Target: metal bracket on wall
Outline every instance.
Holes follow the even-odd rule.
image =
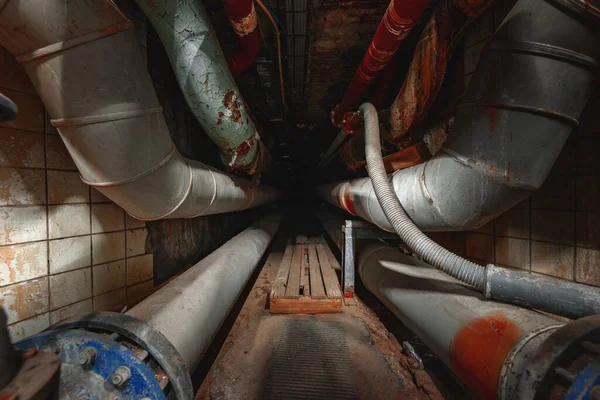
[[[344,301],[346,306],[354,305],[355,277],[355,262],[356,240],[367,239],[373,240],[388,239],[399,239],[396,234],[384,231],[374,225],[364,221],[356,220],[345,220],[342,230],[344,235],[342,254],[342,284]]]

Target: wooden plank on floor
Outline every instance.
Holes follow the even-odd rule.
[[[294,245],[287,245],[278,271],[277,276],[272,286],[270,298],[280,297],[284,297],[285,295],[288,278],[294,250]]]
[[[317,247],[317,251],[318,255],[325,288],[326,292],[328,298],[341,298],[341,291],[338,279],[336,274],[330,263],[329,258],[327,252],[328,248],[324,245],[319,244]]]
[[[308,314],[331,313],[339,313],[342,309],[342,297],[326,299],[315,299],[308,297],[303,297],[296,299],[291,299],[275,298],[270,300],[270,313],[287,314]]]
[[[301,279],[300,284],[303,289],[302,294],[304,296],[311,296],[310,273],[310,268],[308,260],[308,245],[302,245],[302,258],[301,275]]]
[[[296,245],[294,249],[294,253],[292,259],[285,295],[285,298],[291,299],[295,299],[299,298],[299,292],[301,272],[302,260],[303,254],[301,245]]]
[[[311,293],[311,297],[315,299],[321,299],[326,298],[325,290],[319,262],[317,255],[316,245],[308,245],[308,254],[310,274]]]

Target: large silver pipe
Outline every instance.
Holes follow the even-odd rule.
[[[378,244],[364,246],[359,253],[358,270],[365,287],[374,294],[454,372],[472,389],[480,396],[487,399],[498,398],[508,399],[515,398],[515,394],[510,392],[513,378],[517,377],[527,358],[522,356],[533,353],[542,341],[564,324],[532,310],[486,300],[484,296],[427,264],[388,246]]]
[[[45,1],[42,8],[38,2],[9,0],[0,11],[0,45],[8,49],[23,64],[79,170],[83,181],[96,188],[136,218],[143,220],[190,217],[235,211],[257,206],[276,199],[278,191],[267,187],[252,188],[247,180],[229,175],[196,161],[185,159],[176,149],[171,139],[149,75],[132,29],[133,25],[110,0],[100,0],[87,2],[54,0]]]
[[[146,322],[165,336],[180,354],[190,373],[194,371],[218,331],[259,263],[278,229],[282,216],[282,212],[275,212],[264,217],[236,236],[178,277],[131,309],[126,313]]]
[[[476,229],[519,203],[542,185],[594,89],[600,48],[593,24],[582,22],[577,14],[569,11],[569,1],[519,0],[501,25],[484,51],[458,111],[448,139],[439,153],[423,164],[394,173],[390,178],[395,192],[407,214],[421,230],[430,231]],[[392,228],[377,200],[369,178],[324,185],[317,189],[323,199],[390,232]]]

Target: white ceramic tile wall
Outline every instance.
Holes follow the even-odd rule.
[[[0,90],[18,104],[19,110],[18,120],[0,125],[0,305],[4,306],[9,317],[9,329],[15,341],[34,334],[63,319],[97,310],[119,310],[144,298],[153,291],[153,254],[146,254],[149,248],[145,223],[128,216],[122,209],[100,193],[81,182],[76,167],[56,129],[52,126],[40,100],[23,69],[8,52],[0,48]],[[143,28],[136,27],[140,37],[145,36],[143,21],[136,20]]]

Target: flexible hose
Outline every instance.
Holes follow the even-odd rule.
[[[407,215],[392,188],[386,173],[381,154],[381,149],[378,118],[375,107],[369,103],[365,103],[360,106],[359,110],[363,113],[365,126],[365,152],[369,175],[377,198],[387,218],[401,239],[419,256],[428,263],[452,277],[470,285],[483,292],[485,277],[485,269],[481,266],[451,252],[433,241],[418,228]]]

